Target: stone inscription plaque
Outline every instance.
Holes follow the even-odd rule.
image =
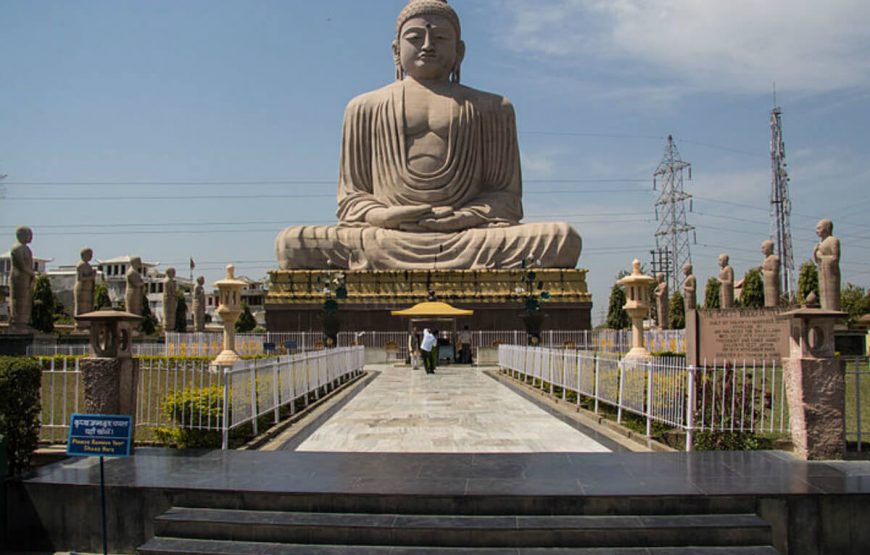
[[[789,357],[789,320],[777,318],[783,309],[731,309],[727,310],[698,310],[698,359],[702,364],[705,359],[711,364],[713,360],[724,361],[767,363],[775,362],[779,365],[782,359]]]

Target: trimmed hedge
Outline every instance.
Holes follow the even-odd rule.
[[[220,448],[222,440],[221,431],[196,429],[200,422],[205,425],[209,424],[213,425],[221,423],[223,411],[221,407],[223,392],[222,388],[217,386],[202,388],[189,388],[177,393],[167,396],[161,403],[161,409],[165,416],[179,426],[171,428],[159,427],[154,429],[159,441],[181,448]]]
[[[41,370],[39,362],[30,357],[0,357],[0,434],[5,435],[9,474],[18,475],[30,469],[33,454],[38,445],[40,426],[40,402]]]

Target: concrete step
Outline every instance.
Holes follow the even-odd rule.
[[[457,547],[563,547],[578,546],[619,547],[681,546],[692,545],[719,546],[770,545],[771,533],[769,524],[754,514],[592,516],[578,515],[534,516],[466,516],[289,512],[175,507],[155,519],[155,533],[159,537],[323,545],[375,545]]]
[[[246,491],[183,491],[174,497],[175,505],[189,507],[246,509],[268,511],[451,515],[643,515],[670,514],[729,514],[752,513],[756,511],[756,500],[749,496],[704,496],[700,495],[646,496],[613,495],[599,496],[520,494],[497,495],[489,494],[476,495],[390,494],[338,494],[256,492]]]
[[[408,555],[780,555],[770,546],[684,547],[645,548],[641,547],[627,548],[470,548],[423,547],[303,545],[253,542],[240,542],[169,538],[157,538],[151,540],[137,550],[138,555]]]

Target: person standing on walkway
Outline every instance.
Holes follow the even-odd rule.
[[[434,348],[437,341],[435,337],[428,328],[424,329],[423,338],[420,347],[423,359],[424,367],[427,374],[432,374],[435,370],[435,366],[433,357],[434,353]]]
[[[466,325],[463,330],[459,332],[460,354],[459,362],[462,364],[472,364],[471,345],[472,336],[468,325]]]
[[[420,339],[417,328],[415,326],[409,335],[408,342],[408,350],[412,369],[418,369],[420,365],[420,358],[421,354],[420,349]]]

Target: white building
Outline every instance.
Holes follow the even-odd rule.
[[[260,281],[254,280],[245,276],[240,276],[236,278],[246,283],[241,292],[241,300],[248,305],[259,326],[265,326],[265,300],[268,293],[268,289],[265,281]],[[206,312],[211,318],[211,322],[218,322],[221,320],[214,314],[219,304],[219,294],[217,290],[213,290],[206,294]]]

